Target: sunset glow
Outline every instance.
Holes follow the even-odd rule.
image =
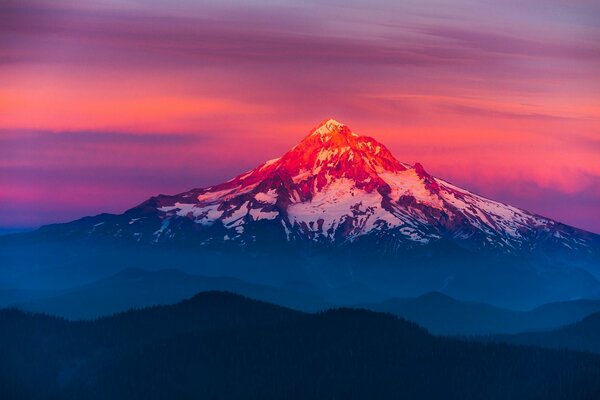
[[[269,14],[263,12],[267,2],[217,2],[199,7],[198,2],[182,1],[174,5],[158,1],[64,0],[51,2],[6,0],[0,3],[0,227],[33,227],[103,212],[121,212],[158,193],[173,193],[222,182],[286,152],[322,120],[333,116],[361,134],[374,137],[403,162],[423,164],[428,172],[481,194],[593,232],[600,232],[600,103],[600,6],[590,1],[544,1],[458,2],[435,13],[437,0],[403,2],[379,1],[366,5],[343,2],[268,2]]]

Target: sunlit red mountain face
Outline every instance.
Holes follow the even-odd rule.
[[[216,226],[225,233],[209,237],[204,243],[208,245],[215,242],[230,241],[247,244],[261,239],[260,234],[251,233],[255,224],[270,221],[273,230],[288,240],[346,243],[365,235],[391,235],[400,242],[416,244],[433,242],[444,238],[475,248],[491,247],[508,252],[533,248],[539,243],[559,239],[569,241],[568,247],[581,248],[589,244],[582,237],[593,236],[523,210],[484,198],[431,175],[419,164],[412,165],[398,161],[383,144],[370,137],[356,134],[347,126],[330,118],[315,128],[296,146],[279,158],[268,161],[256,168],[221,184],[172,196],[158,196],[127,213],[151,210],[152,216],[161,219],[160,228],[151,232],[133,232],[135,240],[157,242],[174,240],[184,233],[179,226],[182,220],[195,222],[195,230],[211,232]],[[147,221],[141,216],[127,221],[127,231],[156,224],[156,220]]]

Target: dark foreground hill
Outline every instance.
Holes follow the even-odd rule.
[[[453,339],[434,337],[415,325],[390,315],[361,310],[339,309],[316,314],[307,314],[222,292],[207,292],[175,305],[155,307],[125,313],[93,321],[70,322],[59,318],[7,310],[0,311],[0,398],[133,399],[198,398],[205,399],[268,398],[305,399],[399,398],[412,399],[585,399],[600,398],[600,357],[592,354],[498,344],[468,343]]]

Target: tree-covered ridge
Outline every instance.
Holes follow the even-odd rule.
[[[0,398],[69,398],[154,399],[177,398],[228,399],[234,398],[277,399],[391,398],[498,399],[587,399],[600,397],[600,357],[592,354],[499,344],[480,344],[432,336],[416,325],[389,315],[362,310],[338,309],[315,314],[303,313],[223,292],[206,292],[172,306],[161,306],[131,311],[92,321],[71,322],[59,318],[10,310],[0,311]]]

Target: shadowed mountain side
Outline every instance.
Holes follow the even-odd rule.
[[[230,398],[267,399],[343,398],[347,399],[428,398],[461,399],[591,399],[600,396],[600,357],[591,354],[497,344],[482,344],[432,336],[417,326],[388,314],[380,314],[365,310],[339,309],[316,314],[306,314],[226,293],[207,292],[175,305],[147,308],[93,321],[70,322],[59,318],[24,313],[16,310],[0,310],[0,391],[4,398],[88,398],[134,399],[189,398],[220,399]]]

